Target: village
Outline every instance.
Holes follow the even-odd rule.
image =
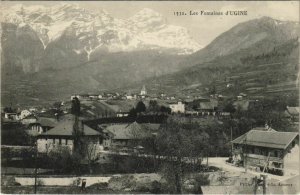
[[[111,193],[137,192],[146,193],[223,193],[225,184],[228,193],[269,193],[278,192],[280,184],[286,186],[278,193],[291,193],[299,187],[297,183],[299,176],[299,136],[298,131],[299,107],[287,105],[279,112],[272,112],[273,106],[269,103],[266,107],[266,101],[249,97],[244,92],[235,97],[227,97],[220,94],[211,94],[206,97],[198,96],[181,98],[163,93],[155,95],[148,93],[145,84],[137,94],[115,93],[89,94],[76,94],[71,96],[69,100],[54,103],[52,107],[29,107],[25,109],[6,106],[2,111],[2,143],[1,149],[2,163],[2,187],[9,193],[16,193],[16,189],[29,193],[55,192],[46,188],[50,186],[67,192],[84,193]],[[176,172],[168,171],[171,167],[182,170],[179,180]],[[120,185],[126,180],[126,185]],[[183,184],[173,184],[179,181]]]

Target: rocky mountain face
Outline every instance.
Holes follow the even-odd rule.
[[[3,15],[2,28],[3,34],[2,38],[3,48],[11,56],[4,55],[4,64],[11,63],[21,66],[25,73],[38,71],[40,69],[58,69],[72,67],[90,60],[92,55],[97,55],[97,52],[105,50],[110,53],[121,52],[128,52],[146,50],[154,50],[168,54],[179,55],[184,55],[192,53],[200,49],[200,45],[191,38],[188,32],[185,28],[168,24],[162,15],[150,9],[144,9],[127,19],[118,19],[111,16],[104,10],[93,12],[80,7],[74,4],[60,4],[52,7],[32,6],[28,7],[16,6],[4,11]],[[29,51],[22,53],[22,48],[26,47]]]
[[[295,22],[285,21],[281,21],[273,19],[269,17],[264,17],[252,20],[238,24],[229,30],[223,33],[215,39],[208,45],[204,48],[190,55],[183,63],[188,64],[193,64],[193,65],[211,61],[215,58],[229,55],[233,54],[237,52],[242,52],[247,50],[248,54],[257,55],[272,50],[274,47],[283,43],[286,41],[297,37],[298,33],[299,24]]]

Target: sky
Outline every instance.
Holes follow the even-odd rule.
[[[268,16],[280,20],[299,21],[299,1],[76,1],[69,1],[65,3],[75,3],[84,8],[95,11],[103,9],[107,11],[111,15],[116,18],[125,19],[133,15],[144,8],[149,8],[160,13],[166,20],[168,24],[182,26],[188,29],[191,36],[203,47],[210,43],[214,39],[223,32],[228,30],[232,27],[239,23],[264,16]],[[234,16],[198,15],[189,15],[190,11],[198,12],[205,11],[214,11],[218,12],[235,11],[247,11],[247,15]],[[0,3],[6,6],[12,6],[17,4],[30,5],[42,5],[49,6],[61,3],[56,1],[43,1],[45,2],[37,1],[25,1],[21,2],[11,1],[4,1]],[[186,12],[187,16],[175,16],[173,12]]]

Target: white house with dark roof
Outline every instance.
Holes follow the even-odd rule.
[[[49,151],[57,149],[61,147],[67,148],[72,152],[74,148],[74,139],[73,130],[74,120],[70,119],[68,119],[58,123],[55,127],[44,133],[40,134],[37,138],[37,142],[38,152],[44,153],[48,153]],[[83,138],[88,140],[92,142],[90,143],[96,145],[99,150],[99,152],[102,148],[101,144],[102,142],[102,136],[99,132],[80,122],[79,121],[80,130],[83,131]]]
[[[233,158],[234,162],[239,160],[243,162],[243,166],[251,167],[270,172],[275,174],[284,175],[290,175],[294,173],[299,173],[299,134],[295,132],[280,132],[270,128],[255,128],[244,134],[232,141],[233,147]]]

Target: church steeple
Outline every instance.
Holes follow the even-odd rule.
[[[145,86],[144,84],[143,87],[142,87],[140,95],[146,95],[147,93]]]

